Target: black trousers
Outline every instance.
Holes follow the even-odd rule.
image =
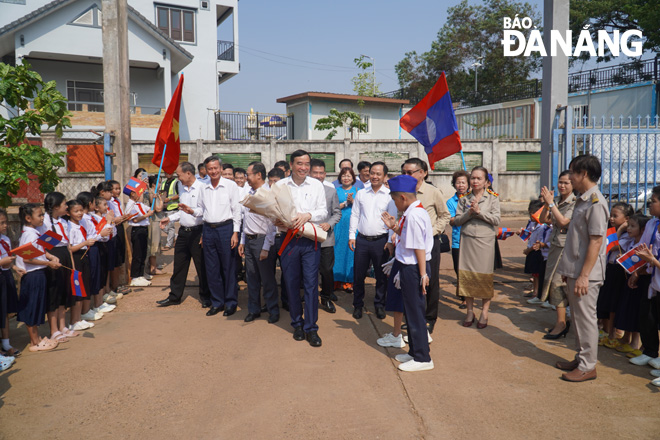
[[[147,254],[148,236],[148,226],[133,226],[131,233],[132,256],[131,271],[131,278],[138,278],[144,276],[145,263]]]
[[[429,285],[426,297],[426,313],[425,317],[427,321],[433,322],[437,320],[438,315],[439,295],[439,272],[441,256],[441,249],[440,236],[436,234],[433,238],[433,245],[430,262]]]
[[[335,258],[334,257],[334,246],[329,246],[327,247],[321,247],[321,252],[319,272],[321,279],[321,290],[320,295],[322,299],[326,300],[330,299],[331,294],[334,292],[334,277],[333,270]]]
[[[280,234],[276,235],[274,244],[276,257],[273,261],[273,272],[276,273],[276,265],[279,260],[281,266],[281,258],[278,253],[285,237],[284,233]],[[281,272],[280,283],[280,295],[281,303],[283,307],[288,307],[288,294],[287,294],[285,278],[283,272]]]
[[[190,229],[180,226],[178,237],[175,243],[173,273],[170,280],[170,289],[169,300],[180,301],[182,298],[189,270],[191,259],[193,260],[196,272],[200,282],[199,289],[200,300],[210,300],[210,294],[208,286],[202,246],[200,245],[200,241],[202,234],[202,225]]]
[[[644,349],[643,354],[656,359],[659,355],[659,349],[660,343],[658,333],[658,328],[660,321],[660,293],[649,300],[645,290],[640,303],[640,309],[639,324],[641,340]]]
[[[376,285],[374,303],[374,307],[385,307],[387,288],[387,278],[384,274],[381,265],[389,260],[389,252],[384,249],[387,242],[387,237],[373,241],[366,240],[361,234],[357,234],[354,256],[354,292],[353,307],[364,307],[365,285],[365,280],[370,264],[373,264],[376,281]]]

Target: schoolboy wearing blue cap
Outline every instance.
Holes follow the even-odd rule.
[[[386,225],[398,235],[396,242],[395,257],[401,267],[395,278],[395,283],[401,286],[409,338],[409,354],[398,354],[395,359],[400,362],[399,369],[403,371],[423,371],[435,368],[430,356],[425,316],[426,306],[426,289],[429,284],[430,262],[433,245],[432,227],[429,215],[416,196],[417,179],[408,175],[400,175],[389,180],[390,194],[398,210],[404,213],[398,223],[395,218],[385,211],[381,216]]]

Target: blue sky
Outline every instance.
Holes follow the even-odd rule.
[[[261,0],[242,0],[238,5],[239,31],[240,73],[220,86],[220,111],[249,111],[251,107],[260,112],[285,113],[285,105],[276,103],[277,98],[307,91],[317,91],[341,93],[352,93],[351,78],[358,72],[352,60],[362,54],[375,58],[376,76],[382,92],[396,90],[398,86],[394,67],[408,51],[416,50],[419,54],[428,50],[447,17],[446,8],[458,4],[459,0],[411,0],[407,1],[381,0],[335,0],[322,2],[314,0],[281,0],[276,2]],[[219,39],[230,39],[231,25],[219,30]],[[542,13],[543,0],[531,0],[532,4]]]

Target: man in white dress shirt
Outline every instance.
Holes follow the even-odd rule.
[[[240,197],[238,187],[232,180],[221,177],[222,170],[221,159],[216,156],[209,156],[204,163],[211,183],[203,187],[201,192],[199,204],[193,211],[196,216],[203,215],[202,241],[207,275],[207,280],[211,296],[212,305],[206,316],[212,316],[223,310],[223,316],[231,316],[236,312],[238,288],[236,273],[236,258],[241,222],[241,206],[239,202]]]
[[[387,212],[395,218],[397,214],[396,207],[390,196],[390,190],[383,184],[388,172],[387,164],[380,162],[374,162],[370,168],[371,184],[363,190],[358,191],[353,204],[349,229],[349,248],[354,251],[354,308],[353,315],[354,319],[360,319],[363,313],[365,289],[365,280],[370,263],[373,264],[376,278],[376,291],[374,299],[374,303],[376,314],[379,319],[385,319],[385,307],[387,287],[387,280],[381,265],[388,261],[393,253],[393,248],[389,241],[391,234],[381,218],[382,212]]]
[[[281,254],[282,271],[286,281],[291,320],[291,324],[294,328],[293,339],[301,341],[306,339],[312,347],[320,347],[322,342],[319,336],[317,323],[319,302],[318,297],[318,279],[321,249],[321,244],[309,239],[301,237],[292,239],[283,250]],[[325,219],[327,214],[325,191],[322,183],[308,176],[310,169],[310,156],[305,150],[296,150],[290,156],[291,168],[291,176],[279,181],[276,185],[288,185],[292,193],[296,209],[298,213],[294,219],[293,229],[302,228],[305,223],[312,222],[317,224]],[[302,303],[298,288],[301,284],[301,279],[304,287],[305,308],[303,316]]]
[[[277,251],[274,245],[276,231],[276,227],[269,218],[252,212],[249,208],[243,207],[243,229],[238,250],[240,256],[245,257],[248,291],[248,314],[245,318],[244,322],[252,322],[261,315],[261,291],[263,286],[263,294],[269,314],[268,323],[275,323],[279,320],[280,314],[278,304],[278,294],[274,271],[275,257]],[[250,190],[249,195],[253,194],[265,184],[266,174],[266,169],[262,162],[253,162],[247,168],[246,175]]]
[[[170,281],[170,292],[168,298],[156,302],[162,307],[180,304],[182,299],[191,260],[192,258],[200,282],[199,291],[200,301],[204,308],[210,307],[211,303],[202,248],[200,243],[202,232],[202,214],[195,215],[195,210],[198,206],[202,189],[206,185],[194,177],[195,166],[189,162],[182,162],[176,170],[179,180],[179,210],[160,220],[161,228],[165,228],[169,223],[179,221],[180,225],[178,237],[175,243],[173,271]]]

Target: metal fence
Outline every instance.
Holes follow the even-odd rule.
[[[276,114],[253,112],[224,112],[220,111],[215,113],[216,131],[216,140],[271,140],[269,139],[282,140],[293,139],[293,115]]]
[[[568,106],[558,110],[555,119],[553,134],[553,184],[556,184],[558,174],[563,170],[568,168],[571,158],[581,154],[592,154],[600,159],[602,170],[599,187],[610,203],[621,201],[631,204],[635,210],[646,211],[652,188],[660,182],[660,168],[658,164],[660,157],[660,134],[659,117],[620,117],[600,118],[574,117],[572,106]]]

